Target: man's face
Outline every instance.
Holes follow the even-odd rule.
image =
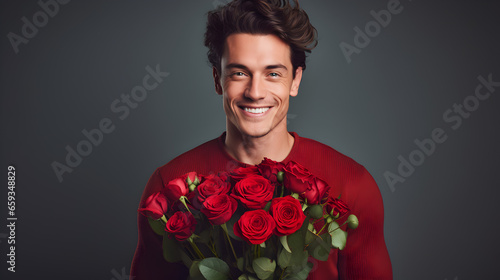
[[[253,137],[261,137],[276,131],[286,130],[286,116],[289,105],[289,97],[297,95],[302,73],[301,67],[297,69],[295,78],[293,78],[293,68],[290,57],[291,47],[274,35],[258,35],[242,33],[227,36],[224,52],[221,61],[221,74],[214,69],[214,76],[217,93],[223,95],[223,104],[227,119],[227,126],[234,126],[241,134]]]

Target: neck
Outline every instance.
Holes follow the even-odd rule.
[[[294,143],[294,137],[288,133],[285,122],[284,128],[280,129],[276,127],[266,135],[261,137],[254,137],[242,134],[238,129],[231,124],[229,122],[226,127],[226,133],[225,146],[226,150],[232,157],[241,162],[252,165],[259,164],[265,157],[279,162],[284,160],[290,152]]]

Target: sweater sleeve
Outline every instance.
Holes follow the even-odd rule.
[[[163,258],[162,243],[162,237],[153,232],[146,217],[138,212],[138,242],[135,254],[133,259],[131,268],[130,279],[139,280],[144,280],[185,279],[187,274],[186,268],[181,263],[169,263]],[[150,178],[146,186],[141,199],[141,205],[149,195],[160,190],[163,186],[163,182],[158,169],[156,170]]]
[[[384,216],[383,201],[378,186],[373,178],[363,166],[361,175],[347,184],[346,190],[350,190],[351,212],[359,218],[359,226],[354,230],[347,229],[348,235],[346,248],[339,252],[338,266],[339,274],[339,279],[374,280],[388,280],[393,279],[392,268],[383,233]]]

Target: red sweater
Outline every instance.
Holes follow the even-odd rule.
[[[344,250],[332,249],[328,261],[323,262],[312,259],[314,266],[308,278],[312,280],[357,279],[392,279],[392,268],[388,252],[384,241],[383,226],[384,215],[382,198],[376,183],[366,169],[348,157],[321,143],[310,139],[301,137],[292,132],[295,141],[290,153],[283,162],[294,161],[309,169],[314,175],[326,181],[331,188],[330,195],[338,198],[339,194],[359,220],[359,227],[354,230],[348,229],[347,243]],[[248,165],[235,160],[224,149],[225,132],[220,137],[205,143],[177,157],[165,165],[157,169],[150,178],[146,186],[141,199],[141,203],[153,193],[161,190],[169,181],[192,171],[204,174],[216,173],[225,170],[229,171],[237,167]],[[131,276],[135,276],[134,280],[144,280],[187,279],[188,271],[182,263],[174,264],[164,261],[162,253],[162,237],[154,233],[148,223],[147,218],[138,213],[138,242],[131,269]]]

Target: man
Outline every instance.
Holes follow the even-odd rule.
[[[209,13],[204,43],[209,49],[208,55],[213,68],[213,77],[217,94],[222,95],[224,109],[226,116],[226,131],[218,138],[203,144],[183,154],[156,170],[149,180],[142,197],[141,203],[151,194],[163,188],[167,182],[190,171],[206,174],[260,163],[264,157],[283,162],[296,161],[327,182],[331,188],[330,195],[337,197],[341,194],[343,199],[361,222],[358,228],[349,232],[346,249],[342,250],[331,250],[328,261],[316,263],[308,279],[392,279],[392,269],[383,234],[383,210],[382,199],[376,183],[364,167],[329,147],[313,140],[301,137],[287,131],[286,118],[290,96],[297,96],[305,65],[305,51],[309,52],[316,45],[316,30],[310,23],[306,14],[297,4],[291,5],[288,1],[256,0],[236,0]],[[150,279],[186,279],[188,271],[181,265],[167,263],[162,256],[161,237],[153,233],[145,216],[138,215],[139,239],[130,274],[137,280]]]

